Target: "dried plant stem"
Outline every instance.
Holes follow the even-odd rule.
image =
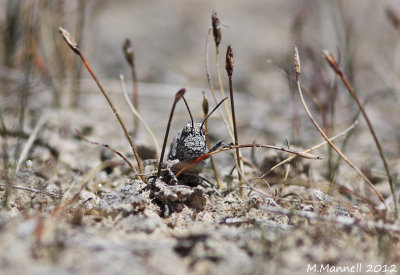
[[[364,174],[361,170],[350,161],[344,153],[343,153],[332,143],[316,121],[309,110],[305,101],[303,95],[300,83],[300,61],[297,48],[296,46],[294,49],[294,60],[296,76],[296,81],[298,93],[300,97],[303,106],[308,116],[313,124],[317,130],[321,135],[336,152],[347,162],[349,166],[355,170],[367,183],[370,187],[376,194],[381,201],[381,202],[385,204],[385,208],[388,209],[388,207],[384,199],[380,193],[375,187],[372,183]]]
[[[129,106],[132,112],[143,125],[146,129],[150,135],[155,145],[157,156],[157,158],[160,158],[160,150],[159,145],[155,136],[153,132],[146,122],[143,119],[137,110],[134,106],[129,98],[126,87],[125,86],[124,79],[123,75],[120,75],[121,85],[125,100]]]
[[[222,183],[219,175],[218,170],[213,157],[211,155],[210,159],[210,163],[211,161],[212,168],[214,172],[215,178],[217,182],[217,189],[221,189],[222,187]],[[205,122],[205,126],[206,140],[209,151],[211,148],[210,139],[208,133],[208,121]]]
[[[76,131],[77,135],[82,139],[89,143],[100,146],[102,146],[111,151],[123,159],[133,171],[137,174],[137,171],[133,165],[128,159],[128,158],[121,153],[109,146],[110,145],[105,144],[101,144],[97,142],[89,140],[90,139],[85,138],[81,132],[77,130]]]
[[[30,94],[30,88],[33,69],[34,56],[33,55],[35,40],[34,38],[33,29],[29,28],[26,32],[26,41],[27,41],[25,50],[24,63],[23,68],[24,66],[24,81],[19,95],[20,101],[19,107],[18,122],[18,129],[21,133],[24,127],[26,109]],[[14,152],[14,159],[17,160],[17,158],[20,154],[21,150],[21,136],[17,136],[17,141],[16,148]]]
[[[337,75],[341,78],[348,91],[358,106],[367,124],[371,134],[378,150],[384,166],[388,179],[391,191],[393,197],[395,210],[395,215],[397,219],[398,216],[398,209],[394,186],[393,180],[390,171],[384,152],[374,129],[367,114],[354,90],[350,84],[347,78],[342,71],[339,66],[332,54],[325,49],[324,55],[329,64]]]
[[[1,141],[2,150],[2,154],[3,168],[0,172],[0,179],[2,178],[6,182],[5,189],[6,189],[2,202],[3,207],[7,207],[8,203],[8,198],[10,194],[13,184],[11,180],[10,179],[8,170],[9,166],[9,158],[7,132],[6,126],[4,120],[2,109],[0,104],[0,125],[1,129],[0,133],[2,142]]]
[[[219,102],[218,101],[214,88],[211,78],[211,76],[208,63],[208,43],[211,31],[211,28],[210,28],[207,35],[205,50],[205,63],[207,80],[210,87],[211,92],[214,100],[214,103],[216,104]],[[224,123],[229,134],[232,140],[234,140],[234,136],[232,130],[221,109],[218,109],[221,118]]]
[[[83,38],[83,32],[85,21],[85,13],[87,1],[83,0],[79,0],[78,3],[77,11],[76,34],[76,39],[78,44],[82,46]],[[78,105],[79,99],[80,84],[81,72],[81,67],[78,61],[79,60],[75,60],[74,65],[74,71],[72,75],[72,106],[76,107]]]
[[[274,170],[278,167],[292,160],[298,156],[296,155],[292,155],[294,156],[291,156],[282,161],[271,168],[265,173],[259,178],[264,178]],[[337,135],[334,136],[329,139],[331,142],[343,135],[354,129],[354,128],[358,122],[356,120],[354,123],[345,130]],[[322,142],[302,152],[303,153],[307,153],[312,151],[328,143],[326,140]]]
[[[77,202],[83,190],[88,186],[90,182],[95,176],[97,174],[106,168],[110,166],[111,163],[114,163],[111,161],[104,161],[97,166],[92,168],[89,172],[84,175],[83,176],[81,181],[80,179],[81,185],[78,191],[73,195],[71,199],[67,201],[62,205],[61,206],[61,201],[58,207],[54,210],[54,214],[58,214],[62,210],[63,210],[69,205],[75,202]],[[65,195],[62,199],[67,199]]]
[[[324,158],[307,153],[302,152],[298,152],[293,150],[286,149],[282,147],[274,146],[270,145],[254,144],[243,144],[239,145],[230,145],[216,150],[208,153],[204,155],[189,163],[176,174],[176,178],[193,165],[217,153],[218,153],[239,148],[254,148],[252,147],[271,149],[285,152],[297,155],[303,158],[310,159],[320,160]]]
[[[321,114],[324,113],[324,108],[322,104],[318,98],[307,88],[302,85],[301,86],[302,90],[307,94],[318,109]],[[277,64],[270,60],[268,60],[268,63],[272,65],[276,70],[285,75],[286,75],[287,78],[291,80],[295,83],[296,81],[295,77],[294,77],[291,75],[289,73],[286,69],[284,69]]]
[[[35,193],[39,193],[48,195],[55,198],[57,198],[59,197],[55,194],[49,192],[43,191],[36,189],[26,187],[22,186],[13,185],[12,187],[13,189],[17,189],[31,192]],[[0,184],[0,187],[3,188],[8,188],[8,186],[3,184]]]
[[[217,76],[219,85],[222,98],[226,98],[225,94],[221,77],[220,65],[219,58],[219,46],[217,46],[216,49],[216,58]],[[229,124],[231,129],[233,129],[233,123],[230,111],[229,110],[228,103],[224,101],[224,105],[226,113],[228,118]]]
[[[131,45],[131,43],[130,39],[126,39],[123,45],[123,50],[126,60],[128,63],[131,69],[133,87],[132,94],[133,105],[138,112],[139,109],[139,102],[138,87],[136,70],[135,61],[135,57],[133,49]],[[137,116],[135,116],[134,119],[134,124],[133,135],[136,136],[138,132],[139,121]]]
[[[226,58],[226,70],[228,75],[229,81],[230,100],[231,104],[232,116],[233,125],[234,137],[235,146],[238,146],[239,144],[237,129],[235,113],[234,99],[233,92],[233,87],[232,78],[234,62],[233,59],[233,54],[230,44],[227,49]],[[243,180],[240,172],[243,172],[242,167],[242,165],[240,155],[240,147],[236,147],[236,155],[238,174],[239,184],[241,185],[243,184]],[[242,189],[240,189],[240,193],[242,196]]]
[[[211,144],[208,132],[208,114],[209,106],[207,98],[205,95],[205,93],[203,90],[203,104],[204,124],[205,134],[208,151],[209,150],[211,149]],[[221,189],[222,187],[222,185],[218,171],[213,157],[211,155],[210,160],[211,164],[214,172],[215,178],[217,182],[217,189]]]
[[[339,169],[340,163],[340,161],[343,159],[338,155],[334,165],[332,169],[332,181],[335,180],[337,174]],[[345,151],[349,140],[350,140],[352,132],[353,131],[349,131],[346,135],[341,146],[340,150],[343,152]],[[358,111],[356,115],[353,120],[353,121],[357,121],[360,114],[360,111]],[[363,103],[366,104],[366,102]]]
[[[16,174],[19,172],[20,166],[23,160],[25,160],[30,149],[34,143],[34,142],[36,139],[39,132],[47,121],[48,117],[47,113],[46,115],[45,113],[39,120],[32,133],[29,137],[24,146],[22,149],[21,153],[17,162],[16,168],[15,169],[14,174]]]
[[[139,102],[138,87],[136,70],[134,66],[133,66],[131,70],[132,74],[133,88],[133,105],[137,111],[138,109],[139,111]],[[136,136],[138,134],[139,126],[139,121],[137,115],[134,120],[134,125],[133,134]]]
[[[277,200],[279,199],[285,185],[286,185],[287,181],[290,171],[290,163],[286,165],[285,166],[285,174],[283,180],[280,181],[279,187],[275,197],[275,200]]]
[[[159,178],[161,174],[161,169],[163,161],[167,142],[172,119],[175,109],[177,103],[182,97],[186,91],[184,88],[182,88],[176,93],[175,97],[170,113],[167,126],[162,148],[161,155],[158,166],[157,178]],[[142,171],[139,173],[143,173]]]
[[[84,65],[94,80],[107,101],[120,124],[129,142],[137,162],[139,168],[139,172],[142,173],[144,172],[142,162],[138,154],[137,150],[129,133],[127,129],[125,124],[120,116],[111,100],[94,73],[82,54],[79,49],[78,46],[69,33],[64,29],[60,27],[59,29],[61,34],[66,42],[70,47],[81,59]],[[141,176],[142,181],[146,183],[147,182],[145,177]]]

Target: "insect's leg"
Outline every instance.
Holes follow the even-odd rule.
[[[171,178],[173,183],[173,185],[179,185],[179,181],[178,180],[173,172],[170,167],[166,167],[166,171]]]

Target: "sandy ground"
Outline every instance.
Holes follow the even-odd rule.
[[[129,167],[114,154],[105,160],[100,156],[105,149],[80,139],[74,130],[79,129],[88,139],[112,146],[133,160],[129,145],[112,112],[87,73],[83,70],[79,105],[74,108],[68,106],[70,94],[63,94],[61,107],[51,107],[52,88],[33,80],[22,140],[23,147],[41,117],[45,122],[18,173],[14,175],[14,158],[8,168],[14,186],[8,195],[5,177],[0,180],[0,199],[9,198],[0,210],[0,274],[294,274],[339,272],[350,273],[353,267],[360,274],[372,272],[394,274],[400,271],[400,221],[394,218],[389,185],[378,153],[364,121],[360,119],[346,147],[346,155],[366,173],[389,205],[388,212],[374,193],[353,170],[342,161],[337,178],[337,188],[328,196],[329,153],[326,146],[312,152],[325,160],[299,160],[277,169],[263,181],[259,176],[289,155],[265,149],[243,149],[245,181],[242,197],[237,189],[238,179],[231,153],[215,154],[216,164],[222,177],[223,189],[216,190],[214,174],[208,161],[200,175],[210,182],[194,187],[184,185],[170,186],[161,180],[148,179],[148,184],[143,183]],[[400,170],[399,101],[399,37],[385,15],[385,8],[400,9],[397,1],[342,2],[298,1],[165,1],[116,1],[88,1],[82,49],[130,129],[134,121],[122,95],[119,74],[125,74],[128,90],[132,86],[127,65],[122,55],[121,44],[127,36],[131,39],[135,49],[140,97],[140,111],[161,145],[174,95],[182,86],[187,88],[186,96],[196,122],[202,119],[202,91],[205,90],[211,106],[215,106],[206,79],[204,53],[211,12],[216,9],[224,25],[221,64],[223,70],[226,45],[232,44],[235,56],[234,85],[239,137],[242,144],[255,142],[285,147],[287,137],[293,150],[301,151],[323,141],[308,119],[296,96],[293,101],[286,76],[271,65],[269,59],[285,68],[291,68],[293,45],[298,44],[302,62],[302,81],[322,103],[334,85],[334,75],[319,53],[326,48],[339,58],[362,100],[369,99],[367,111],[383,145],[395,181],[397,196]],[[2,93],[1,105],[9,132],[6,136],[9,155],[13,156],[17,142],[16,135],[18,96],[7,91]],[[341,132],[351,124],[357,110],[343,86],[339,83],[334,134]],[[227,144],[232,142],[218,112],[209,120],[212,144],[222,139]],[[168,144],[189,117],[183,103],[179,102],[172,126]],[[134,140],[142,156],[154,149],[154,144],[142,126]],[[214,86],[218,87],[216,77],[214,43],[211,37],[209,59]],[[300,131],[294,136],[293,109],[298,111]],[[149,164],[144,168],[148,176],[154,174],[154,166]],[[306,99],[321,124],[318,108]],[[302,30],[294,30],[295,22],[304,22]],[[49,59],[48,68],[56,68],[58,63]],[[71,82],[67,77],[63,83],[67,92]],[[74,11],[66,4],[66,16]],[[73,32],[73,24],[67,21],[66,26]],[[227,89],[227,79],[223,71],[223,82]],[[73,53],[65,51],[64,59]],[[344,136],[335,144],[342,145]]]

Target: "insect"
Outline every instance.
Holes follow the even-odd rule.
[[[204,124],[200,123],[193,123],[189,121],[185,123],[185,124],[182,130],[178,131],[173,140],[171,144],[170,151],[168,157],[168,159],[172,160],[177,159],[180,161],[190,162],[203,155],[206,153],[206,141]]]
[[[179,183],[174,174],[190,163],[206,153],[213,151],[222,146],[223,142],[219,141],[209,150],[207,150],[207,146],[205,128],[205,122],[209,117],[220,105],[226,98],[219,103],[204,119],[201,123],[197,122],[194,122],[191,112],[185,98],[183,98],[191,118],[191,121],[187,121],[182,128],[174,137],[170,147],[170,151],[168,156],[168,160],[165,164],[170,176],[175,184]],[[197,185],[201,182],[201,178],[198,176],[205,164],[205,160],[204,160],[190,167],[180,178],[180,183],[193,186]]]

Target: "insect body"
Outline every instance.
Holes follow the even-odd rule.
[[[171,144],[170,151],[168,157],[172,164],[169,168],[175,173],[193,161],[207,153],[215,150],[224,143],[220,141],[208,151],[207,146],[204,125],[204,123],[194,123],[187,121],[181,131],[178,131]],[[202,181],[198,175],[202,170],[206,160],[203,160],[189,168],[179,179],[181,183],[189,185],[197,185]]]
[[[163,157],[163,153],[162,153],[157,177],[160,176],[161,167],[167,168],[168,176],[164,179],[164,182],[170,182],[171,179],[176,184],[180,184],[178,183],[194,186],[198,185],[201,181],[198,175],[202,170],[206,160],[203,160],[194,165],[192,165],[180,176],[179,183],[174,174],[183,168],[187,168],[188,164],[207,153],[207,146],[205,128],[205,123],[208,118],[227,98],[223,99],[204,119],[202,123],[195,123],[186,100],[182,94],[182,97],[185,103],[191,118],[191,121],[186,122],[181,131],[178,131],[173,140],[170,147],[170,151],[168,155],[168,161],[162,162]],[[224,143],[220,141],[209,151],[214,151]],[[169,128],[168,124],[163,149],[164,150]],[[175,101],[171,113],[172,114],[177,101]],[[172,117],[170,114],[169,124]]]
[[[207,149],[204,125],[201,123],[195,123],[190,121],[185,123],[184,127],[176,134],[171,144],[170,151],[168,157],[168,159],[172,165],[169,167],[172,173],[171,176],[175,183],[177,183],[177,179],[172,174],[177,172],[194,160],[207,153]],[[198,175],[202,170],[205,163],[205,161],[201,161],[199,164],[194,165],[179,178],[179,182],[188,185],[194,186],[200,184],[200,179]]]
[[[204,124],[200,123],[192,123],[189,121],[184,124],[183,129],[176,134],[171,145],[170,151],[168,157],[168,159],[172,160],[177,159],[184,162],[190,162],[205,154],[207,149],[205,133]]]

